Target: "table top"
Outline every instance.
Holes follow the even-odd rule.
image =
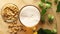
[[[16,5],[19,9],[20,10],[23,6],[28,5],[33,5],[37,7],[37,8],[41,10],[40,11],[42,10],[39,8],[38,3],[40,0],[0,0],[0,34],[9,34],[8,29],[9,31],[8,26],[9,25],[5,22],[3,20],[1,16],[1,10],[4,5],[8,3],[11,3]],[[59,34],[60,30],[60,26],[59,28],[60,24],[59,26],[60,22],[60,18],[58,17],[60,17],[60,13],[56,13],[56,6],[53,1],[55,0],[51,0],[52,4],[52,8],[48,10],[47,11],[48,14],[51,14],[55,16],[54,24],[55,23],[54,25],[41,24],[40,21],[38,25],[36,25],[37,30],[42,27],[42,28],[49,29],[53,29],[55,25],[57,25],[57,29],[58,33]],[[33,34],[33,32],[31,28],[25,27],[23,28],[27,30],[26,32],[23,32],[21,31],[22,32],[18,31],[18,34]],[[20,24],[19,20],[18,19],[17,23]],[[47,17],[46,16],[46,18],[47,18]],[[47,20],[46,21],[47,23]]]

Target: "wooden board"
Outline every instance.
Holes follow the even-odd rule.
[[[17,5],[19,9],[20,10],[23,6],[28,5],[33,5],[39,8],[40,10],[41,12],[41,10],[38,6],[38,4],[37,3],[41,0],[0,0],[0,34],[9,34],[8,29],[8,24],[5,22],[3,20],[1,16],[1,10],[4,5],[8,3],[11,3]],[[52,4],[52,9],[48,10],[48,12],[46,13],[52,14],[56,17],[55,18],[54,22],[57,23],[57,28],[58,34],[60,34],[60,26],[59,28],[60,24],[59,26],[60,22],[60,17],[59,19],[60,15],[59,17],[60,14],[57,14],[56,11],[56,4],[55,6],[53,1],[55,0],[51,0],[51,1],[53,5]],[[24,29],[28,30],[25,32],[20,32],[19,30],[18,34],[33,34],[33,32],[31,28],[29,28],[25,27]],[[49,26],[45,24],[46,25],[41,25],[40,23],[36,26],[38,30],[40,27],[52,29],[50,28],[51,26],[49,28]],[[20,22],[19,21],[19,23],[20,23]]]

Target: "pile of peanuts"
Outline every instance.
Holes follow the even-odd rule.
[[[2,10],[2,17],[5,22],[13,22],[17,20],[18,18],[18,16],[19,10],[17,6],[13,4],[8,4],[4,6]]]
[[[23,25],[19,24],[16,22],[12,23],[10,23],[8,27],[9,29],[9,33],[12,34],[17,34],[18,31],[26,31],[23,29]]]
[[[17,6],[13,4],[8,4],[4,5],[4,6],[2,10],[2,17],[4,21],[4,22],[8,23],[9,27],[8,25],[9,33],[12,34],[18,34],[16,33],[20,30],[21,31],[27,31],[25,30],[24,30],[22,25],[18,24],[17,19],[18,21],[18,18],[19,10]]]

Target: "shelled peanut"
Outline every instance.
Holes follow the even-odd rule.
[[[8,4],[4,5],[4,6],[2,10],[2,17],[5,22],[13,22],[17,20],[18,18],[18,16],[19,10],[17,6],[13,4]]]

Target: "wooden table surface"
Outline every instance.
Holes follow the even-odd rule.
[[[28,5],[33,5],[37,7],[41,10],[38,6],[38,4],[37,3],[41,0],[0,0],[0,34],[9,34],[8,29],[8,24],[4,22],[1,16],[1,10],[4,5],[8,3],[11,3],[17,5],[19,9],[20,10],[23,6]],[[46,12],[54,15],[56,19],[57,20],[53,21],[57,23],[57,30],[58,34],[60,34],[60,26],[59,28],[60,24],[60,20],[59,16],[60,18],[60,13],[56,13],[56,6],[53,1],[55,0],[51,0],[51,1],[53,5],[52,6],[52,11],[51,9],[47,11],[49,11],[50,12]],[[33,32],[31,28],[24,28],[28,31],[26,32],[18,32],[18,34],[33,34]],[[42,24],[38,24],[37,27],[38,29],[38,27],[48,28],[50,27],[46,25],[38,26]],[[46,27],[46,26],[47,26],[48,27]]]

